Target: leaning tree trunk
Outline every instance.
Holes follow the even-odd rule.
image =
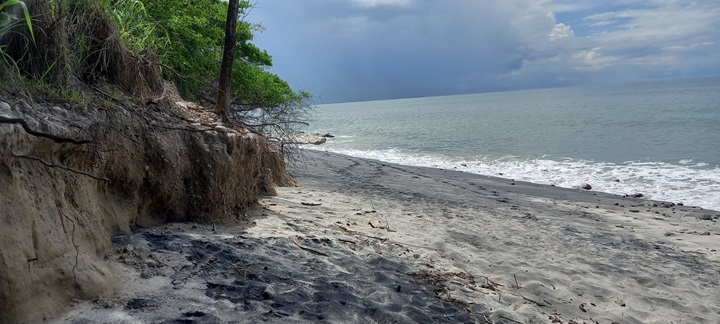
[[[229,120],[230,92],[230,82],[233,63],[234,59],[236,38],[236,29],[239,10],[239,0],[229,0],[228,15],[227,14],[223,56],[221,64],[218,89],[218,94],[216,106],[216,113],[224,120]]]

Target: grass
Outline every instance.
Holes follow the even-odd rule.
[[[125,94],[116,97],[133,97],[143,100],[157,95],[164,87],[157,64],[158,59],[152,53],[141,48],[145,46],[160,46],[147,43],[148,39],[129,36],[151,26],[141,24],[136,19],[142,19],[142,3],[135,0],[64,0],[23,2],[19,0],[9,0],[0,4],[0,9],[15,5],[21,6],[25,16],[24,24],[20,24],[21,19],[5,13],[0,14],[0,72],[4,77],[0,90],[10,93],[21,92],[35,101],[57,101],[86,106],[93,101],[102,100],[88,93],[99,87],[116,86]],[[127,46],[129,40],[137,41]]]

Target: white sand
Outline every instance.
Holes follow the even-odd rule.
[[[117,240],[118,251],[110,256],[123,287],[118,295],[91,302],[79,302],[57,322],[240,322],[346,322],[613,323],[720,323],[720,230],[717,219],[720,213],[688,207],[663,208],[656,202],[510,181],[449,171],[401,166],[320,152],[307,152],[309,161],[293,170],[300,187],[279,189],[278,197],[263,197],[259,208],[245,225],[217,227],[176,224],[137,233]],[[146,280],[137,269],[145,267]]]

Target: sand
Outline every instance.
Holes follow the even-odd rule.
[[[337,323],[720,323],[720,241],[719,212],[575,189],[566,189],[438,169],[410,167],[316,151],[305,151],[305,162],[291,168],[299,187],[279,188],[279,196],[260,198],[261,207],[248,213],[239,224],[218,226],[184,223],[140,230],[114,238],[114,248],[107,258],[122,287],[117,294],[91,301],[77,301],[62,317],[50,322],[97,323],[258,323],[328,322]]]

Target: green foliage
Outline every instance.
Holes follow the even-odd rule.
[[[224,25],[227,8],[225,3],[217,0],[142,0],[149,20],[155,22],[159,28],[154,29],[156,38],[167,38],[170,42],[163,48],[157,49],[164,60],[164,64],[171,68],[165,71],[166,76],[173,80],[181,93],[189,98],[196,99],[201,98],[203,94],[210,92],[218,73],[222,50],[222,42],[224,35]]]
[[[147,11],[143,2],[138,0],[99,0],[100,4],[111,18],[116,22],[118,30],[122,39],[127,46],[136,53],[140,52],[147,49],[151,49],[156,53],[160,52],[170,44],[169,37],[162,26],[152,20]]]
[[[227,2],[215,0],[142,0],[147,17],[157,25],[154,29],[156,39],[168,39],[168,45],[154,49],[163,57],[163,63],[169,67],[165,75],[173,80],[182,95],[193,99],[214,98],[220,61],[222,57],[225,22],[227,14]],[[249,1],[241,1],[237,27],[236,59],[233,66],[231,92],[236,104],[259,106],[274,106],[300,98],[301,93],[295,93],[286,82],[265,69],[272,65],[272,57],[264,50],[251,43],[256,32],[262,31],[262,26],[244,21],[242,18],[252,7]]]
[[[8,0],[0,4],[0,39],[2,39],[6,34],[11,33],[14,28],[22,24],[21,19],[5,11],[5,9],[14,6],[20,6],[25,19],[25,24],[28,28],[32,40],[35,41],[35,38],[30,14],[26,5],[23,1],[17,0]],[[0,44],[0,57],[5,65],[12,66],[17,74],[20,73],[17,64],[13,58],[5,52],[6,45]]]
[[[231,92],[236,99],[237,103],[243,106],[255,108],[260,107],[276,106],[294,100],[302,99],[303,94],[293,92],[290,86],[278,76],[269,72],[262,67],[241,60],[234,63],[232,76],[233,86]]]
[[[25,19],[25,23],[28,27],[30,35],[33,40],[35,39],[30,14],[26,5],[23,1],[17,0],[7,0],[0,4],[0,37],[11,31],[15,26],[15,22],[19,19],[11,14],[4,12],[5,8],[17,5],[21,6]]]
[[[2,47],[6,42],[0,42],[0,57],[9,64],[0,64],[2,70],[14,66],[13,79],[26,78],[52,97],[69,97],[73,102],[82,99],[74,92],[87,84],[96,85],[106,83],[116,84],[129,93],[142,97],[157,89],[151,71],[158,62],[163,76],[173,81],[182,95],[191,100],[214,101],[222,55],[228,6],[227,2],[219,0],[38,0],[32,3],[30,12],[21,0],[0,0],[0,41],[4,35],[18,30],[18,24],[23,23],[22,15],[12,16],[2,10],[13,6],[20,6],[24,15],[24,23],[30,28],[12,39],[12,47]],[[295,91],[280,77],[267,70],[272,64],[272,56],[252,43],[255,34],[262,31],[263,27],[243,20],[252,8],[250,1],[241,0],[237,27],[236,52],[231,82],[232,109],[248,111],[258,109],[269,111],[278,108],[300,111],[309,107],[310,94]],[[33,25],[37,22],[37,32],[33,33]],[[59,87],[60,91],[52,91],[51,87]]]

